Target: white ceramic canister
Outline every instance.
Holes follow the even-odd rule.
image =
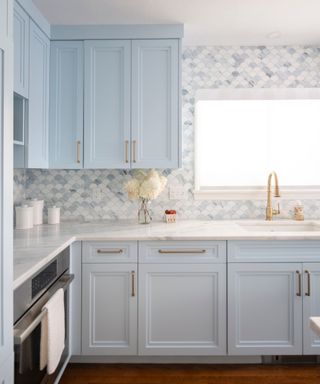
[[[18,206],[15,208],[16,212],[16,229],[28,229],[33,228],[33,215],[34,209],[33,207],[29,207],[26,205],[21,205],[23,206]]]
[[[60,208],[55,206],[48,208],[48,224],[56,224],[60,223]]]
[[[39,225],[43,224],[43,216],[44,200],[30,199],[32,200],[27,200],[26,203],[34,208],[33,220],[33,224],[35,225]]]

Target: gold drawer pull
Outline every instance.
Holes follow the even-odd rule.
[[[121,249],[99,249],[98,248],[97,253],[102,254],[119,254],[123,253],[123,250]]]
[[[190,254],[202,254],[206,253],[206,250],[204,249],[190,249],[182,250],[184,249],[178,250],[172,250],[168,249],[166,250],[160,249],[157,251],[161,254],[185,254],[183,253]]]
[[[132,143],[133,150],[132,148],[133,156],[133,163],[136,163],[136,140],[133,140]]]
[[[128,151],[128,147],[129,143],[127,139],[125,142],[125,163],[128,163],[129,162]]]
[[[131,274],[131,296],[134,297],[135,297],[135,271],[132,271]]]
[[[77,163],[80,163],[80,147],[81,143],[79,139],[77,142]]]

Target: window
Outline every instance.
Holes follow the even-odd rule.
[[[241,198],[264,198],[268,174],[273,170],[277,172],[283,197],[320,198],[320,90],[316,89],[231,89],[229,90],[203,90],[198,93],[196,101],[195,124],[196,139],[195,144],[195,166],[196,184],[195,197],[202,198],[236,199]]]

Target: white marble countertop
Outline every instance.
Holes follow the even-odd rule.
[[[279,230],[275,232],[264,228],[254,231],[250,230],[251,225],[258,225],[266,222],[262,220],[256,221],[245,220],[229,221],[213,221],[185,220],[172,224],[167,224],[163,222],[154,222],[148,225],[142,225],[130,220],[123,220],[112,221],[86,222],[81,223],[73,222],[67,222],[56,225],[41,225],[28,230],[14,230],[14,289],[20,285],[69,245],[78,240],[91,240],[96,241],[111,240],[115,241],[144,240],[320,240],[320,221],[305,221],[302,225],[315,225],[316,229],[303,231],[298,228],[301,223],[286,220],[280,221],[275,221],[265,224],[268,226],[289,224],[297,227],[294,231]],[[248,225],[249,229],[245,228],[243,224]]]

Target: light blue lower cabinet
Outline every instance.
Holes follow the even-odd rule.
[[[303,333],[303,353],[306,354],[316,355],[320,354],[320,338],[310,329],[309,322],[309,318],[312,316],[320,316],[320,263],[303,263]]]
[[[228,265],[228,351],[230,355],[297,355],[302,354],[302,289],[300,281],[302,270],[301,264],[297,263],[236,263]]]
[[[86,355],[121,355],[170,356],[223,355],[240,356],[320,354],[320,340],[309,328],[309,316],[320,316],[320,263],[314,261],[317,245],[314,241],[303,245],[295,243],[273,242],[267,250],[268,242],[230,242],[216,241],[146,241],[142,242],[82,242],[82,337],[81,354]],[[298,254],[294,254],[291,261],[289,254],[296,247],[306,250],[298,262]],[[271,262],[265,262],[269,251]],[[230,251],[228,263],[226,248]],[[255,259],[254,250],[258,252]],[[274,254],[279,258],[277,263]]]
[[[228,351],[230,355],[266,355],[313,354],[320,354],[320,340],[309,327],[309,317],[314,316],[320,316],[320,267],[319,259],[320,242],[316,240],[300,241],[228,241]]]
[[[81,320],[82,294],[82,274],[81,251],[81,242],[77,241],[71,245],[70,250],[70,272],[74,275],[74,279],[70,287],[70,310],[69,333],[70,337],[69,342],[71,355],[81,355],[81,326],[82,318]]]
[[[137,264],[114,263],[108,263],[104,264],[83,264],[82,271],[82,355],[137,355],[137,286],[136,282],[137,270]]]
[[[143,264],[139,266],[139,355],[175,355],[179,356],[188,355],[192,356],[199,355],[226,355],[226,264],[153,264]]]

